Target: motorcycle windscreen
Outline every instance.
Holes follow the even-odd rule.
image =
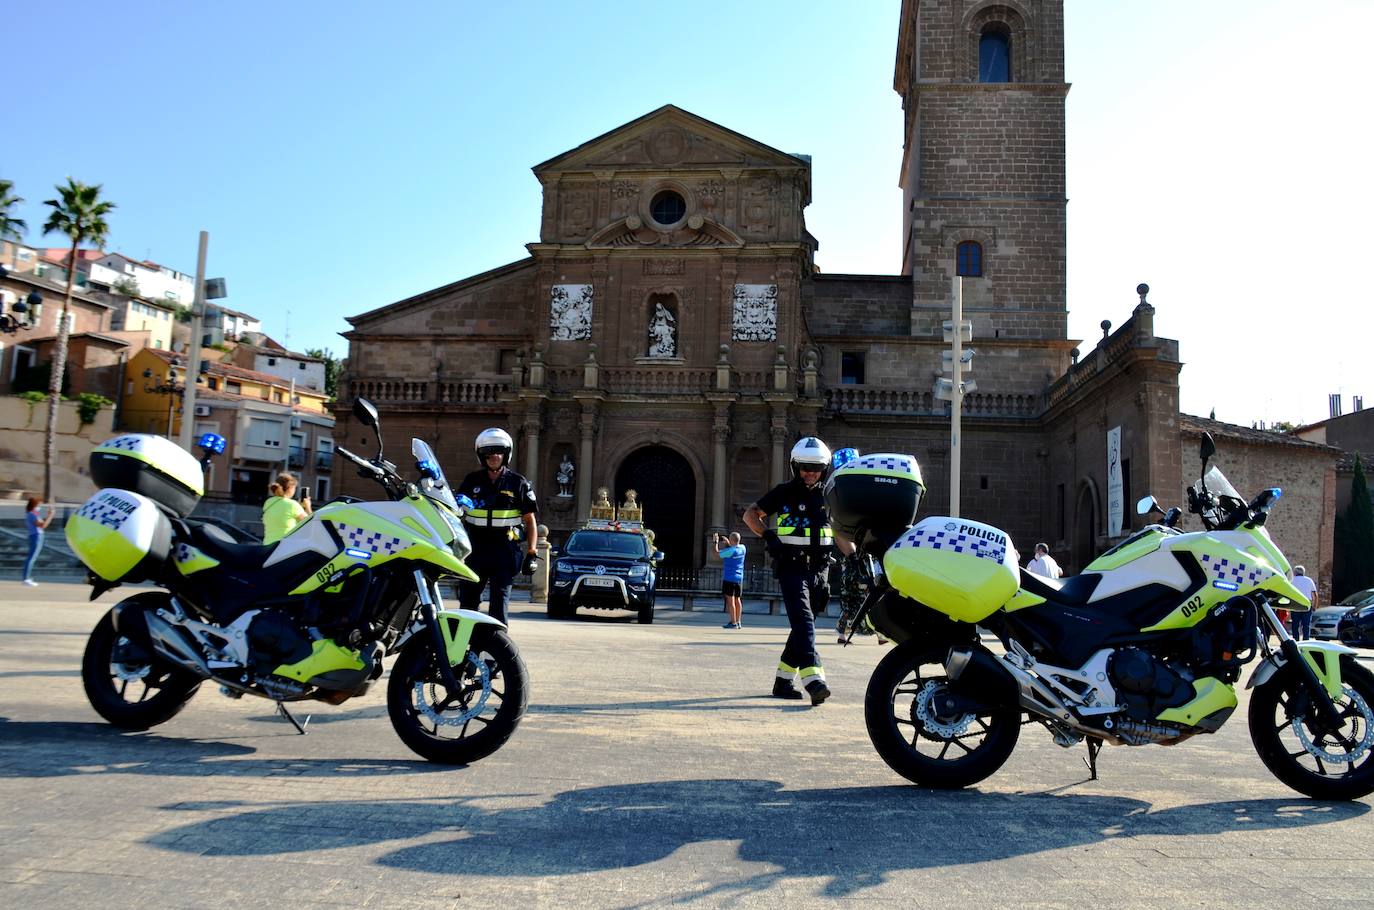
[[[936,516],[924,519],[899,538],[883,556],[883,567],[890,583],[902,594],[962,622],[976,623],[990,615],[1014,596],[1019,586],[1017,553],[1005,532],[992,526],[963,519]]]

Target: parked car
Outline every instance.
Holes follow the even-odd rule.
[[[656,593],[656,569],[664,554],[652,549],[652,538],[641,526],[609,523],[592,523],[572,533],[554,561],[547,610],[550,618],[568,618],[574,616],[579,607],[636,611],[639,623],[652,623]]]
[[[1332,606],[1320,608],[1313,613],[1312,636],[1317,639],[1336,640],[1338,636],[1338,629],[1341,618],[1358,608],[1374,604],[1374,589],[1364,589],[1348,596],[1338,603]]]

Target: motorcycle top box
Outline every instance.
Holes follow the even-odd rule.
[[[120,489],[105,489],[94,494],[66,524],[66,538],[73,552],[100,578],[113,582],[138,581],[157,578],[171,551],[172,531],[170,522],[159,506],[146,496]]]
[[[106,441],[92,451],[89,462],[92,478],[98,487],[127,490],[151,499],[179,517],[188,516],[204,493],[204,475],[199,461],[190,453],[166,437],[148,434],[126,434]]]
[[[903,595],[924,604],[960,622],[976,623],[988,617],[1015,595],[1019,586],[1018,555],[1007,534],[996,527],[960,518],[937,516],[924,519],[895,542],[883,557],[883,568],[892,586]]]
[[[847,462],[833,472],[825,485],[825,501],[832,525],[838,533],[851,540],[857,539],[862,531],[878,539],[882,547],[888,545],[914,522],[925,488],[916,459],[909,455],[880,453],[862,456]]]

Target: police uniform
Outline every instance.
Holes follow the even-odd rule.
[[[472,545],[472,552],[465,563],[480,578],[477,582],[459,581],[460,603],[463,609],[478,610],[485,584],[492,586],[488,612],[494,618],[506,623],[510,587],[524,560],[517,533],[523,525],[523,515],[536,513],[536,498],[531,485],[522,475],[504,467],[494,481],[485,468],[472,472],[464,478],[458,491],[473,500],[474,506],[465,512],[463,520]]]
[[[812,607],[828,595],[827,580],[828,559],[834,548],[834,538],[820,484],[808,488],[799,477],[773,488],[756,503],[759,510],[776,518],[777,543],[770,548],[791,629],[777,671],[777,679],[788,684],[799,674],[803,688],[815,682],[825,685],[824,673],[815,642],[815,621]]]

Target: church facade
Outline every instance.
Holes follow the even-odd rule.
[[[787,453],[800,435],[817,434],[832,446],[913,453],[928,484],[924,515],[949,509],[950,404],[935,397],[954,280],[963,278],[964,319],[973,325],[977,389],[962,401],[961,512],[1006,528],[1024,551],[1043,539],[1067,568],[1078,568],[1135,524],[1134,499],[1150,491],[1171,502],[1182,493],[1185,435],[1178,418],[1178,343],[1155,336],[1147,288],[1086,356],[1066,333],[1063,0],[906,0],[899,29],[894,87],[903,99],[906,138],[901,175],[904,211],[903,269],[896,275],[821,274],[804,217],[812,192],[810,159],[781,151],[670,104],[533,167],[544,193],[540,235],[524,259],[352,318],[337,435],[350,448],[366,438],[346,412],[353,396],[366,396],[383,410],[389,449],[422,435],[454,474],[472,464],[472,440],[485,426],[504,425],[516,439],[515,462],[540,495],[540,517],[556,541],[588,517],[594,489],[608,487],[618,502],[633,488],[669,562],[689,568],[705,564],[713,531],[743,530],[743,509],[788,474]],[[1124,507],[1108,503],[1108,435],[1118,442]]]

